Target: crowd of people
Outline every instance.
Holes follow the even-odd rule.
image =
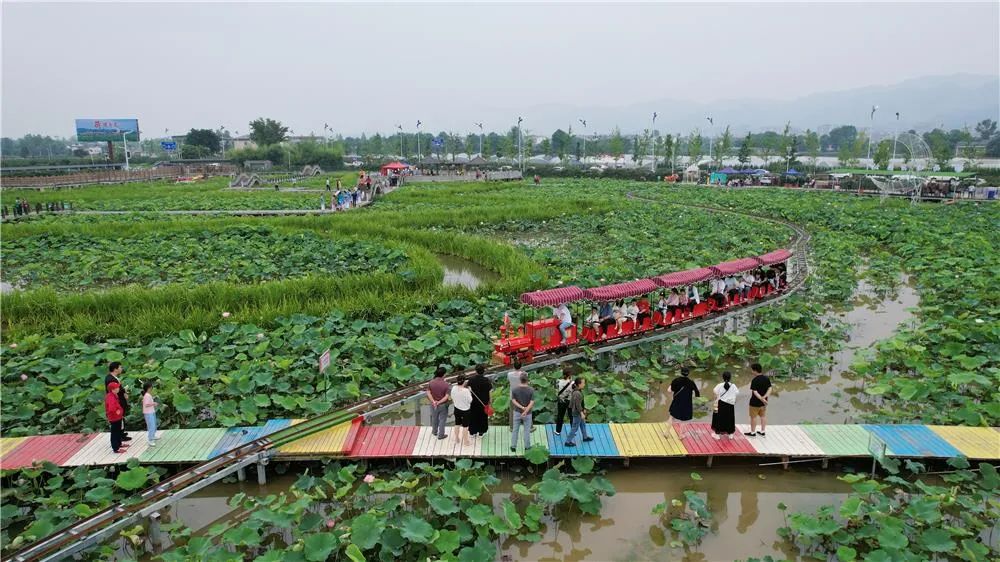
[[[454,405],[453,439],[468,447],[486,434],[493,414],[492,397],[494,384],[485,374],[485,365],[478,365],[473,376],[458,375],[453,385],[446,380],[447,370],[440,366],[427,386],[426,394],[431,406],[432,433],[439,440],[447,439],[449,401]],[[578,434],[584,443],[594,440],[588,433],[586,421],[588,413],[584,398],[586,378],[573,375],[572,367],[566,366],[555,383],[555,435],[562,438],[568,420],[569,430],[564,437],[564,447],[576,447]],[[509,424],[511,452],[516,452],[519,437],[525,449],[531,448],[534,413],[539,406],[532,380],[519,362],[514,361],[506,379],[510,407]],[[726,370],[713,390],[711,425],[714,439],[734,439],[736,428],[735,404],[741,390],[732,381],[732,373]],[[683,424],[695,418],[694,398],[702,396],[698,386],[690,377],[690,369],[682,366],[679,376],[670,383],[668,393],[670,397],[669,416],[681,439],[690,437]],[[743,434],[749,437],[766,436],[766,411],[773,389],[770,374],[765,374],[761,365],[756,362],[750,366],[753,376],[749,386],[749,430]],[[535,380],[537,384],[550,385],[554,382]]]
[[[70,209],[70,204],[65,202],[48,202],[44,204],[36,202],[33,207],[26,198],[16,197],[14,202],[9,209],[7,205],[0,206],[0,213],[3,219],[10,217],[17,217],[26,216],[32,213],[39,214],[43,212],[62,212]]]

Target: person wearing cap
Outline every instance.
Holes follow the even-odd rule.
[[[122,453],[122,437],[124,433],[123,426],[124,410],[119,398],[121,391],[121,385],[117,382],[112,382],[107,385],[108,391],[105,398],[105,409],[110,428],[110,434],[111,446],[114,453]]]

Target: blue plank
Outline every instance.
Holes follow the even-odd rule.
[[[566,447],[565,443],[569,430],[568,426],[564,426],[562,436],[555,436],[555,424],[546,424],[545,428],[549,451],[551,456],[582,456],[605,457],[622,457],[618,450],[608,424],[587,424],[587,429],[589,436],[595,439],[589,442],[583,442],[580,433],[575,437],[576,447]]]
[[[266,422],[261,431],[259,437],[262,437],[274,433],[291,425],[292,421],[291,419],[271,419]]]
[[[236,427],[228,429],[216,447],[208,457],[213,458],[225,452],[259,438],[264,426],[257,426],[255,427]]]
[[[863,425],[864,429],[877,436],[885,442],[890,456],[909,457],[923,457],[946,458],[961,456],[961,452],[924,425]]]

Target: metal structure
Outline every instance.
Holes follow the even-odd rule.
[[[37,541],[10,555],[9,559],[17,562],[62,560],[100,544],[121,530],[147,519],[156,527],[162,509],[191,494],[236,473],[243,480],[245,467],[256,464],[259,484],[266,481],[265,466],[276,453],[278,447],[359,417],[367,418],[424,397],[426,382],[420,381],[381,396],[364,400],[333,412],[316,417],[249,442],[176,474],[139,494],[137,501],[114,505]],[[525,365],[525,370],[535,370],[569,361],[690,333],[747,314],[753,310],[781,302],[803,287],[809,273],[807,257],[810,235],[795,223],[754,214],[698,205],[685,205],[711,211],[754,217],[791,228],[796,234],[791,246],[795,260],[788,263],[788,290],[749,306],[707,315],[701,319],[678,327],[668,327],[584,349],[576,349],[561,353],[548,353],[537,355],[532,363]],[[490,378],[500,377],[507,367],[500,366],[489,369]],[[453,382],[457,374],[446,379]],[[629,193],[628,198],[640,199]]]
[[[891,176],[867,176],[879,189],[882,202],[891,195],[902,195],[909,196],[914,204],[920,201],[923,187],[928,183],[928,178],[906,174]],[[920,136],[913,133],[905,132],[895,135],[894,142],[894,153],[896,144],[905,147],[907,155],[905,160],[910,166],[904,165],[904,170],[910,167],[917,171],[923,171],[932,160],[930,148]]]

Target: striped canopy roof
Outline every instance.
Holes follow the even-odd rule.
[[[712,277],[714,273],[710,268],[702,267],[663,275],[651,278],[659,287],[666,288],[670,288],[687,285],[703,281]]]
[[[635,281],[588,289],[584,291],[587,298],[591,300],[606,301],[628,298],[653,292],[658,289],[658,285],[651,279],[642,279]]]
[[[743,258],[721,263],[710,268],[715,271],[716,275],[732,275],[754,269],[761,266],[761,262],[754,258]]]
[[[763,265],[772,265],[786,261],[793,255],[788,249],[779,249],[760,256],[756,259],[760,260]]]
[[[574,286],[568,286],[525,293],[521,295],[521,302],[533,307],[538,307],[551,306],[576,301],[585,298],[584,291],[578,287]]]

